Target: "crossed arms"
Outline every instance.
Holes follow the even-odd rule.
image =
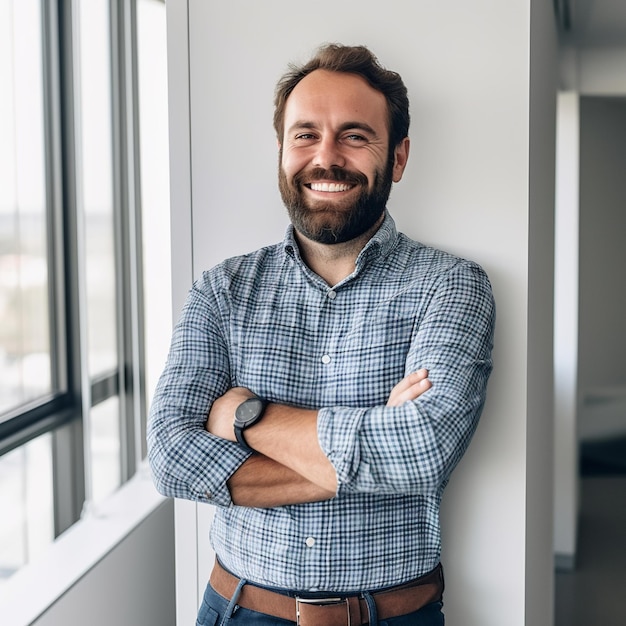
[[[431,279],[427,273],[402,287],[404,294],[420,289],[426,302],[418,319],[408,318],[410,341],[375,347],[376,364],[364,359],[353,369],[351,380],[336,382],[342,399],[326,402],[305,398],[305,403],[292,399],[300,383],[286,384],[286,369],[276,370],[275,363],[247,353],[243,342],[231,351],[231,341],[241,342],[241,336],[231,329],[231,296],[210,273],[194,287],[174,333],[169,359],[154,397],[148,429],[149,457],[157,489],[165,495],[227,506],[234,504],[266,507],[317,501],[346,493],[369,493],[403,495],[439,493],[467,446],[481,412],[491,365],[491,351],[495,310],[487,277],[476,265],[459,262]],[[249,444],[257,453],[252,455],[234,442],[233,423],[235,407],[253,392],[272,400],[262,420],[244,434]],[[419,378],[419,369],[428,370],[428,393],[412,384],[411,373]],[[273,328],[272,324],[259,324],[259,332]],[[359,402],[359,393],[376,400]],[[245,330],[247,318],[237,320]],[[276,383],[276,372],[283,377]]]
[[[262,421],[246,430],[246,442],[259,452],[249,457],[227,482],[233,503],[237,505],[256,507],[270,507],[326,500],[333,497],[337,490],[337,476],[333,466],[320,447],[317,434],[317,411],[270,403],[266,409]],[[253,394],[245,388],[237,387],[230,389],[213,403],[205,428],[212,434],[234,442],[233,422],[235,411],[238,405]],[[391,390],[386,406],[399,406],[405,402],[413,400],[432,387],[427,370],[421,369],[405,377]]]

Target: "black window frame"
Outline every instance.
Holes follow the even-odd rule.
[[[78,520],[90,499],[89,410],[106,400],[119,395],[120,403],[121,483],[125,482],[134,475],[146,454],[145,435],[146,412],[141,254],[141,203],[139,149],[136,5],[135,0],[109,0],[110,21],[113,169],[117,336],[118,367],[91,379],[86,374],[85,294],[81,276],[82,244],[80,237],[79,193],[80,177],[77,150],[77,99],[76,8],[80,0],[41,0],[43,49],[46,206],[48,237],[49,319],[51,346],[52,393],[0,414],[0,457],[46,433],[52,434],[54,531],[57,536]]]

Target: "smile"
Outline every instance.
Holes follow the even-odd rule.
[[[354,185],[343,183],[314,182],[307,185],[311,190],[321,192],[327,192],[334,193],[339,192],[348,191],[353,188]]]

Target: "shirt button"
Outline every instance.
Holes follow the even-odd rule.
[[[335,291],[331,290],[327,293],[327,297],[332,300],[333,300],[336,298],[337,294]]]
[[[331,357],[327,354],[326,354],[321,357],[322,364],[329,364],[331,361]]]
[[[308,537],[305,541],[306,546],[310,548],[314,546],[315,544],[315,539],[312,537]]]

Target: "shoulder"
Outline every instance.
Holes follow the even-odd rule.
[[[487,274],[479,264],[472,260],[457,255],[445,250],[423,244],[399,232],[392,261],[403,266],[408,275],[415,274],[419,276],[428,276],[435,281],[454,273],[474,275],[482,278],[488,282]]]
[[[203,271],[200,277],[194,282],[192,290],[207,297],[215,297],[218,293],[262,288],[264,280],[273,280],[284,262],[285,254],[284,243],[277,243],[248,253],[227,258],[212,268]]]
[[[397,276],[401,276],[407,290],[422,295],[429,303],[449,307],[470,307],[474,310],[480,310],[490,318],[495,317],[495,303],[491,283],[485,270],[476,262],[441,249],[419,243],[400,233],[398,239],[393,262],[397,265],[392,271]]]

